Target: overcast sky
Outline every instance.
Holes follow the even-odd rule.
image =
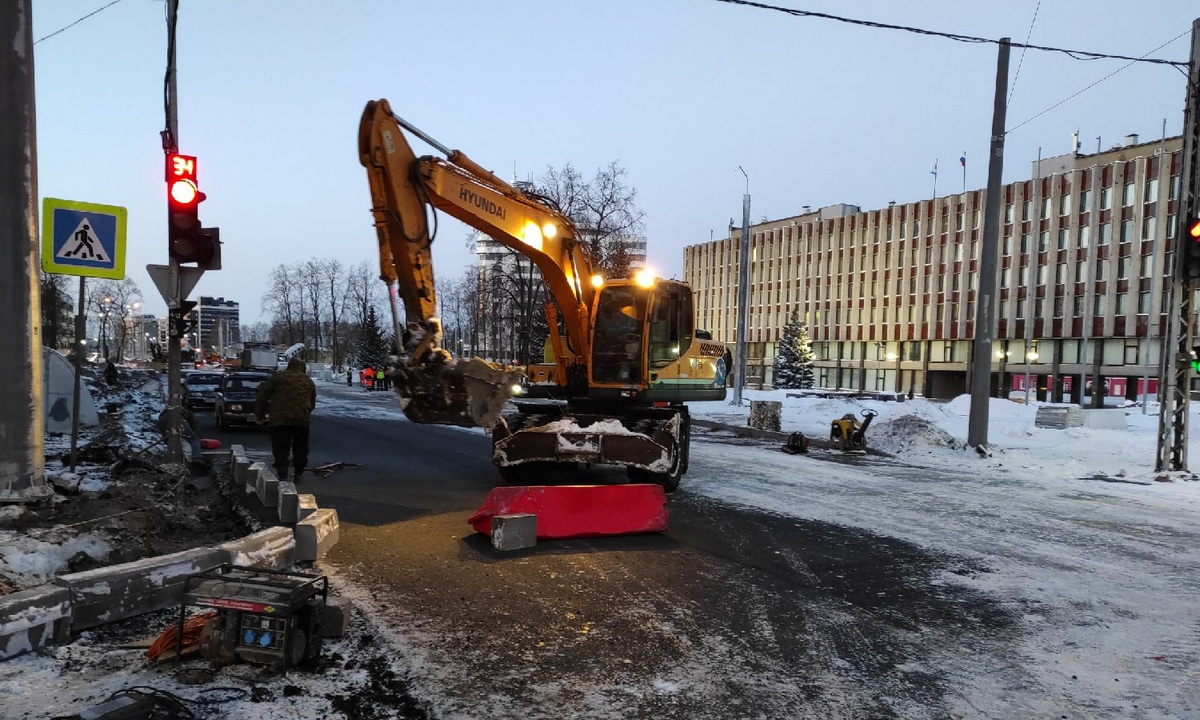
[[[614,160],[624,167],[646,217],[649,262],[663,276],[681,277],[683,247],[726,236],[730,219],[739,225],[747,173],[754,221],[800,214],[803,205],[854,204],[869,209],[931,197],[935,160],[939,196],[963,190],[961,156],[965,153],[967,189],[985,187],[998,47],[849,24],[710,0],[470,0],[429,3],[404,0],[181,0],[178,27],[179,149],[199,157],[202,221],[222,228],[225,270],[206,274],[193,293],[239,301],[244,323],[260,320],[263,279],[274,264],[330,256],[349,264],[375,256],[368,183],[357,156],[357,124],[368,99],[388,98],[397,114],[504,177],[529,178],[570,162],[587,177]],[[141,287],[148,312],[166,312],[143,266],[167,263],[161,143],[166,37],[163,0],[123,0],[51,37],[47,37],[112,0],[34,0],[38,133],[39,196],[125,206],[129,214],[127,272]],[[1181,133],[1185,75],[1173,67],[1112,60],[1077,61],[1064,54],[1013,49],[1004,182],[1028,177],[1032,160],[1068,152],[1077,129],[1085,152],[1120,143],[1129,132],[1148,140]],[[778,6],[952,33],[1120,55],[1188,60],[1191,23],[1200,13],[1195,0],[1010,0],[999,4],[956,0],[775,0]],[[444,217],[434,250],[439,277],[457,277],[470,261],[466,227]]]

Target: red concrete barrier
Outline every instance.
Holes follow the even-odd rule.
[[[527,513],[537,515],[537,539],[558,539],[660,532],[666,531],[669,517],[663,487],[652,484],[627,484],[621,485],[512,486],[495,488],[490,492],[481,508],[467,520],[477,531],[491,534],[491,518],[495,516]]]

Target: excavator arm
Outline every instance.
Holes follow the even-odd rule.
[[[437,209],[479,230],[528,258],[539,270],[559,310],[571,353],[559,353],[559,379],[575,375],[567,364],[590,355],[591,331],[589,309],[593,300],[592,267],[571,221],[550,205],[501,180],[458,151],[448,149],[395,115],[386,100],[368,102],[360,122],[359,143],[360,159],[368,173],[379,252],[380,276],[404,304],[405,326],[396,335],[408,338],[394,373],[406,415],[415,421],[491,427],[498,418],[514,379],[501,368],[481,359],[457,360],[443,347],[431,250],[436,228]],[[405,129],[440,151],[446,157],[416,156],[406,137]]]

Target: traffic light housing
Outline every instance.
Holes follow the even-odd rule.
[[[168,310],[168,335],[173,340],[179,340],[186,336],[197,324],[189,317],[197,305],[197,301],[185,300],[180,300],[179,308],[173,308]]]
[[[1187,220],[1188,224],[1182,235],[1183,247],[1179,255],[1181,267],[1181,280],[1186,281],[1200,282],[1200,217],[1192,216]]]
[[[198,204],[206,199],[206,195],[199,190],[197,176],[197,157],[168,152],[166,159],[166,171],[169,235],[169,256],[178,263],[196,263],[201,269],[220,269],[219,237],[202,228],[198,215]]]

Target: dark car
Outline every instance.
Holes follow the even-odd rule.
[[[237,371],[225,375],[216,394],[215,416],[218,428],[225,429],[235,424],[247,424],[255,422],[255,401],[258,387],[270,378],[270,374],[265,372]]]
[[[182,387],[183,404],[188,408],[214,407],[216,394],[222,380],[222,374],[209,372],[190,372],[183,378]]]

